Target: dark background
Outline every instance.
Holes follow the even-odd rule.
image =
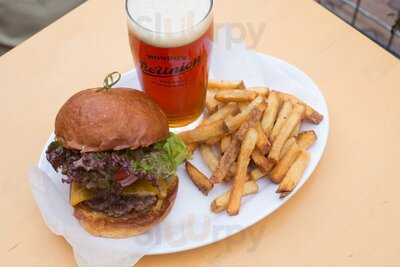
[[[400,0],[315,0],[319,3],[367,36],[396,56],[400,58]],[[394,27],[397,21],[398,28]]]
[[[314,0],[324,7],[367,36],[394,55],[400,58],[400,0]],[[85,1],[86,0],[0,0],[0,56],[48,25]]]

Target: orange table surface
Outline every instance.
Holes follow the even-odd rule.
[[[400,142],[400,65],[398,60],[311,0],[252,0],[242,1],[216,0],[216,23],[229,23],[255,29],[265,26],[255,50],[284,59],[306,72],[321,88],[330,107],[331,130],[327,148],[321,162],[306,185],[283,207],[254,226],[230,238],[202,248],[174,254],[144,257],[137,266],[326,266],[399,266],[400,241],[400,195],[396,191],[400,187],[399,160]],[[126,19],[122,0],[87,2],[0,58],[0,146],[2,150],[0,157],[0,266],[75,266],[71,248],[63,238],[54,235],[47,229],[33,200],[27,178],[27,170],[36,163],[41,150],[53,128],[54,118],[59,108],[68,97],[78,90],[101,85],[104,75],[115,70],[123,72],[133,68],[127,37]],[[250,46],[255,40],[247,30],[246,40]]]

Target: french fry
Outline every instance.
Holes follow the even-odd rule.
[[[278,193],[282,193],[281,198],[286,196],[289,194],[288,193],[292,192],[295,187],[302,176],[304,172],[307,167],[310,160],[310,156],[308,152],[303,150],[302,150],[300,154],[297,158],[296,160],[290,168],[283,180],[279,185],[279,186],[276,192]]]
[[[207,118],[203,120],[202,125],[205,125],[219,120],[224,119],[230,115],[235,115],[239,112],[239,108],[237,104],[238,103],[229,103],[227,104],[211,115]]]
[[[259,105],[256,107],[263,113],[260,115],[263,115],[264,111],[266,110],[268,106],[265,101],[264,99],[263,102]],[[262,116],[261,116],[259,120],[260,122],[262,117]]]
[[[260,96],[259,96],[253,100],[244,110],[235,116],[234,117],[225,119],[225,125],[229,130],[230,133],[234,132],[235,130],[239,128],[241,124],[246,121],[248,117],[249,117],[252,110],[264,102],[264,98]]]
[[[186,145],[188,153],[190,154],[188,155],[192,155],[197,148],[198,148],[198,144],[196,143],[193,143]]]
[[[256,181],[263,177],[267,177],[279,185],[276,192],[283,198],[292,192],[305,171],[310,159],[310,155],[306,150],[316,141],[317,137],[314,131],[300,132],[303,121],[319,124],[323,120],[323,116],[306,103],[294,96],[283,92],[273,91],[266,87],[251,87],[246,89],[243,81],[220,81],[210,80],[207,89],[206,106],[208,115],[196,129],[178,134],[187,145],[188,150],[191,154],[198,148],[205,163],[212,172],[210,180],[189,162],[185,163],[186,169],[192,181],[203,194],[207,195],[215,183],[232,182],[232,188],[211,202],[211,210],[216,213],[226,210],[230,216],[239,214],[242,196],[257,193],[259,189]],[[254,163],[254,167],[249,168],[250,161]]]
[[[218,165],[219,160],[217,156],[213,151],[211,147],[206,145],[201,145],[200,148],[200,153],[203,160],[208,167],[212,172],[214,172]]]
[[[257,140],[257,132],[254,128],[250,128],[247,133],[243,141],[240,149],[240,153],[238,159],[238,165],[233,185],[228,204],[227,209],[228,214],[232,216],[238,214],[240,208],[240,204],[243,193],[243,188],[247,178],[247,171],[250,160],[250,157],[255,147]]]
[[[274,163],[272,162],[267,158],[257,149],[255,149],[252,154],[251,157],[251,158],[253,161],[257,166],[257,167],[263,171],[263,173],[269,173],[273,167],[274,165]]]
[[[300,122],[303,115],[305,109],[303,105],[296,104],[292,112],[284,125],[281,130],[275,141],[273,143],[270,152],[268,156],[269,159],[276,162],[278,161],[280,156],[281,150],[283,146],[298,123]]]
[[[282,199],[289,195],[291,193],[289,192],[284,192],[282,193],[281,193],[279,197],[281,198],[279,199]]]
[[[222,153],[220,147],[220,142],[216,143],[215,145],[211,146],[213,151],[214,151],[218,158],[219,160],[222,156]]]
[[[269,137],[271,141],[274,141],[278,135],[283,126],[289,117],[293,109],[293,104],[289,101],[285,101],[282,106],[281,109],[278,114],[275,124]]]
[[[306,107],[305,114],[305,119],[310,122],[317,125],[323,120],[323,115],[314,110],[313,108],[307,105],[304,106]]]
[[[261,104],[260,105],[252,110],[248,119],[242,124],[241,125],[239,129],[235,134],[234,137],[240,140],[241,141],[243,140],[248,130],[248,129],[257,127],[256,126],[258,121],[260,120],[265,109],[265,105]]]
[[[186,161],[185,166],[187,172],[192,181],[196,186],[204,195],[208,195],[209,191],[211,191],[213,187],[213,184],[209,181],[207,177],[194,166],[188,161]]]
[[[251,103],[249,102],[240,102],[238,103],[237,103],[241,112]]]
[[[265,155],[268,153],[271,146],[271,142],[270,144],[268,137],[265,134],[261,126],[261,123],[258,121],[256,124],[255,129],[257,130],[258,136],[257,144],[256,145],[260,152]]]
[[[220,102],[215,99],[216,92],[213,90],[208,90],[206,94],[206,107],[208,114],[213,114],[218,109],[218,105],[221,104]]]
[[[241,141],[242,141],[248,129],[252,128],[256,128],[257,123],[261,118],[266,106],[263,102],[262,104],[255,108],[250,112],[250,116],[246,119],[246,121],[241,124],[239,129],[237,130],[233,136],[233,137],[237,138]]]
[[[220,102],[219,103],[217,107],[217,111],[225,107],[226,105],[226,103]]]
[[[280,183],[298,156],[300,154],[301,150],[297,143],[294,143],[289,150],[283,157],[276,165],[272,171],[270,176],[270,180],[275,183],[278,184]]]
[[[237,138],[233,138],[230,145],[229,146],[226,150],[218,164],[217,168],[216,169],[213,173],[210,180],[215,184],[216,183],[220,183],[226,178],[232,164],[233,164],[237,157],[240,149],[240,140]]]
[[[282,148],[279,159],[280,161],[283,158],[290,149],[296,142],[296,138],[294,137],[292,137],[287,140]]]
[[[221,139],[220,150],[221,148],[221,153],[224,153],[226,151],[230,144],[232,139],[232,136],[231,135],[227,135],[225,136]]]
[[[224,122],[225,124],[225,120],[229,120],[233,118],[235,116],[231,115],[229,115],[225,118]],[[237,115],[236,113],[235,115]],[[226,128],[226,126],[224,127]],[[231,132],[230,134],[232,134]],[[226,130],[227,130],[228,129],[226,129]]]
[[[262,109],[264,108],[259,106],[251,111],[249,119],[241,125],[238,131],[233,136],[229,146],[226,150],[221,159],[216,170],[214,172],[210,180],[214,183],[219,183],[223,181],[227,176],[229,170],[236,159],[239,153],[240,148],[240,144],[243,140],[246,134],[250,128],[255,127],[256,124],[260,119],[262,115]]]
[[[267,175],[268,175],[268,173],[263,171],[258,168],[253,169],[250,173],[250,176],[252,180],[256,181]]]
[[[297,97],[287,93],[276,91],[275,91],[278,95],[281,100],[284,101],[289,101],[293,103],[293,104],[297,104],[302,102],[297,98]]]
[[[240,89],[244,89],[246,88],[244,82],[245,81],[223,81],[213,80],[209,80],[208,83],[208,89],[217,90],[221,90]]]
[[[311,131],[307,131],[303,132],[300,133],[297,138],[297,142],[301,149],[307,150],[308,149],[316,142],[317,138],[317,137],[316,133],[312,130]]]
[[[220,143],[220,141],[222,137],[221,136],[217,136],[212,138],[211,138],[205,141],[206,144],[211,146],[217,144],[219,141]]]
[[[267,100],[267,104],[268,106],[265,112],[261,122],[261,125],[263,129],[265,134],[268,136],[270,135],[276,119],[279,110],[280,104],[280,100],[277,93],[275,92],[271,92],[268,97]]]
[[[300,100],[296,97],[292,95],[286,93],[280,92],[278,92],[279,96],[283,101],[287,101],[288,100],[294,102],[292,103],[297,103],[301,104],[305,106],[304,119],[314,124],[319,124],[323,119],[323,115],[319,113],[310,106]]]
[[[213,122],[223,119],[231,117],[231,116],[236,114],[239,110],[237,103],[229,103],[223,106],[223,107],[207,118],[202,122],[201,126],[204,126]],[[218,136],[209,139],[204,142],[208,145],[214,145],[218,143],[224,137],[222,136]]]
[[[271,181],[275,183],[280,183],[285,176],[292,165],[301,152],[303,150],[307,150],[311,145],[315,143],[317,137],[314,131],[308,131],[300,134],[297,140],[297,144],[295,142],[287,152],[277,164],[272,171],[270,177]]]
[[[249,88],[248,89],[248,90],[256,92],[258,96],[264,96],[262,97],[267,98],[270,91],[269,88],[265,87],[251,87]]]
[[[229,181],[233,179],[236,174],[237,168],[237,163],[235,162],[233,162],[230,167],[227,175],[224,180],[225,181]]]
[[[256,107],[250,114],[250,118],[240,126],[239,130],[235,134],[232,138],[231,142],[229,146],[226,150],[218,164],[217,168],[211,177],[211,181],[214,183],[221,183],[228,175],[232,165],[238,156],[240,149],[240,143],[242,142],[250,128],[255,127],[256,124],[260,119],[262,115],[262,108]]]
[[[247,106],[252,102],[239,102],[236,104],[238,104],[240,111],[241,112],[247,108]],[[262,107],[260,108],[265,110],[267,107],[267,103],[266,105],[265,100],[263,103],[258,106],[260,106]]]
[[[300,132],[301,127],[301,123],[298,123],[291,134],[291,137],[297,137]]]
[[[178,134],[185,143],[188,144],[198,142],[202,142],[206,141],[211,138],[223,136],[226,132],[225,129],[224,122],[223,120],[219,120],[214,122],[213,122],[206,125],[201,125],[198,127],[192,130],[183,132],[179,134]]]
[[[217,213],[224,211],[227,207],[229,200],[231,191],[229,190],[223,194],[212,201],[211,206],[211,208],[212,212]],[[247,196],[248,195],[257,193],[259,191],[259,187],[257,183],[254,181],[249,181],[244,184],[243,192],[243,196]]]
[[[224,90],[219,92],[218,91],[214,98],[221,102],[225,103],[234,102],[246,102],[253,101],[258,95],[255,91],[237,89],[235,90]]]
[[[229,182],[233,179],[236,174],[237,167],[237,163],[235,162],[233,162],[230,167],[226,176],[225,176],[223,181],[225,182]]]

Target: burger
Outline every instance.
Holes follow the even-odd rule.
[[[55,140],[47,147],[46,156],[52,167],[63,175],[62,182],[70,185],[70,203],[74,209],[74,215],[86,231],[95,236],[111,238],[124,238],[141,234],[164,219],[173,206],[178,188],[177,166],[187,158],[187,151],[185,145],[177,136],[170,133],[166,116],[156,103],[140,91],[126,88],[96,88],[82,91],[72,96],[60,109],[55,122]]]

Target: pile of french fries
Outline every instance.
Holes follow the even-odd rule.
[[[239,214],[242,198],[247,195],[254,194],[259,191],[258,180],[265,177],[278,185],[277,192],[282,199],[293,191],[304,172],[310,160],[308,149],[316,142],[317,137],[314,131],[301,132],[301,126],[303,122],[318,124],[323,120],[323,116],[295,96],[261,87],[247,89],[243,81],[233,82],[229,81],[209,81],[206,102],[207,115],[201,124],[197,128],[179,134],[192,153],[198,148],[205,163],[213,174],[209,178],[188,161],[185,165],[188,175],[199,190],[206,195],[219,183],[231,183],[231,189],[211,202],[211,209],[215,214],[226,210],[230,216]]]

